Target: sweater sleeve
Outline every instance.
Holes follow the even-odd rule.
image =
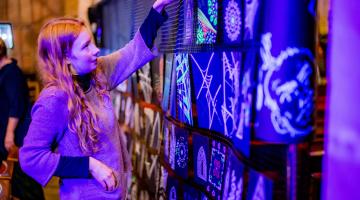
[[[122,48],[118,50],[113,53],[106,56],[99,57],[98,61],[100,69],[103,71],[107,81],[107,89],[112,90],[123,81],[127,79],[131,74],[151,60],[156,57],[157,53],[156,49],[150,50],[145,43],[138,30],[134,38],[126,45]]]
[[[61,155],[60,160],[55,172],[54,171],[54,176],[57,176],[61,178],[91,178],[91,175],[89,169],[89,158],[88,156],[74,157],[66,156],[62,156]]]
[[[60,158],[60,154],[53,152],[52,148],[61,137],[65,130],[66,130],[68,117],[67,104],[67,98],[65,92],[58,91],[53,93],[42,95],[32,109],[32,120],[26,137],[25,137],[23,146],[20,150],[19,155],[19,159],[21,167],[24,171],[43,186],[46,185],[53,175],[58,165]]]
[[[147,46],[147,47],[151,49],[153,46],[154,41],[157,35],[157,31],[168,18],[168,16],[166,12],[164,10],[160,13],[159,13],[153,8],[152,7],[148,15],[141,26],[140,29],[141,36],[142,36]]]
[[[137,32],[132,40],[124,47],[107,56],[103,56],[98,59],[100,66],[106,77],[108,85],[108,90],[112,90],[123,81],[127,79],[130,75],[138,69],[143,66],[157,56],[157,49],[154,47],[153,49],[153,42],[157,34],[157,30],[168,18],[166,13],[164,12],[161,14],[153,9],[151,9],[149,14],[140,28]]]

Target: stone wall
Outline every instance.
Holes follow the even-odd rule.
[[[37,63],[36,59],[37,37],[41,26],[48,20],[55,17],[66,16],[77,16],[78,8],[78,0],[7,0],[0,0],[0,21],[4,21],[12,23],[14,36],[14,48],[9,51],[10,56],[16,58],[26,74],[34,74]]]

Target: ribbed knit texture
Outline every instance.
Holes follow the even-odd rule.
[[[24,142],[24,146],[20,150],[20,164],[24,171],[44,186],[52,177],[60,159],[60,154],[64,156],[85,156],[82,152],[79,146],[79,141],[76,134],[69,132],[67,127],[68,121],[67,98],[65,92],[53,87],[44,88],[38,100],[34,106],[32,112],[32,122]],[[123,133],[118,124],[114,112],[113,106],[110,100],[107,101],[102,105],[93,87],[86,95],[86,97],[100,118],[100,127],[103,131],[99,136],[99,140],[100,150],[92,156],[108,165],[116,172],[117,179],[120,180],[120,187],[116,190],[112,192],[106,192],[98,182],[94,179],[62,179],[60,187],[60,199],[124,199],[126,192],[126,174],[130,172],[131,168],[131,161],[124,142],[121,138]],[[107,87],[109,91],[113,89],[120,83],[129,77],[135,71],[156,56],[156,51],[150,51],[147,47],[140,33],[138,31],[133,40],[128,43],[125,47],[111,54],[98,59],[98,67],[102,69],[107,80]],[[58,152],[52,152],[51,149],[54,143],[58,144]]]

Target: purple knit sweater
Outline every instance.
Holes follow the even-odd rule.
[[[77,135],[69,131],[68,126],[68,122],[67,97],[65,92],[55,87],[48,87],[43,89],[39,97],[32,110],[32,121],[19,156],[22,169],[41,184],[46,185],[53,175],[56,169],[60,159],[60,155],[67,156],[85,156],[80,149],[79,142]],[[126,192],[126,179],[131,167],[130,158],[126,149],[126,146],[122,138],[123,133],[118,124],[111,101],[100,104],[95,90],[91,89],[90,92],[86,93],[86,97],[100,118],[100,127],[102,131],[99,137],[100,150],[91,156],[103,162],[110,167],[116,172],[117,180],[120,180],[120,187],[116,190],[112,192],[106,192],[98,182],[94,179],[62,179],[60,185],[60,199],[124,199]],[[129,77],[135,71],[156,56],[156,51],[150,51],[147,47],[138,31],[133,40],[128,43],[125,47],[109,55],[98,58],[98,67],[102,68],[107,79],[108,87],[109,91],[113,89],[120,83]],[[57,148],[57,152],[51,151],[55,143]]]

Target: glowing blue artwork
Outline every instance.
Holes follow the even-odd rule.
[[[176,143],[175,128],[173,124],[171,124],[170,137],[170,148],[169,163],[172,169],[175,170],[175,153]]]
[[[177,95],[177,101],[179,117],[179,120],[190,125],[192,125],[193,124],[192,113],[191,94],[189,65],[188,54],[175,54],[174,62],[175,62],[176,69],[176,73]]]
[[[230,153],[229,156],[226,169],[226,176],[225,176],[223,192],[222,199],[225,200],[240,200],[242,199],[243,187],[243,176],[244,166],[233,153]]]
[[[197,162],[196,169],[197,167],[196,174],[200,179],[201,179],[205,181],[207,180],[207,158],[206,153],[202,145],[199,150],[196,158]]]
[[[223,3],[225,10],[224,8],[223,15],[224,19],[223,19],[225,26],[224,25],[225,30],[224,37],[224,41],[227,43],[235,43],[240,41],[241,37],[240,38],[241,30],[241,25],[242,21],[241,16],[241,12],[240,8],[241,2],[238,0],[225,0]]]
[[[171,84],[172,75],[173,59],[174,55],[172,54],[166,54],[165,57],[165,66],[164,85],[163,90],[162,107],[163,111],[167,112],[169,108],[169,99]]]
[[[163,150],[164,156],[164,160],[168,163],[169,163],[170,147],[170,132],[171,126],[169,129],[168,121],[166,120],[164,120],[163,127],[163,144],[164,152]]]
[[[188,162],[189,158],[188,151],[188,133],[186,130],[179,128],[175,127],[176,137],[175,156],[175,164],[176,162],[175,169],[176,173],[184,178],[187,178],[188,174]]]
[[[177,200],[177,196],[176,189],[174,186],[170,189],[169,198],[169,200]]]
[[[175,154],[177,166],[180,168],[185,168],[187,163],[186,163],[188,158],[187,157],[188,152],[188,148],[185,141],[186,139],[184,137],[180,137],[177,139],[176,146]]]
[[[176,197],[176,188],[173,186],[170,190],[170,192],[169,199],[174,200],[178,199]]]
[[[259,0],[245,0],[245,29],[244,38],[247,39],[253,39],[255,34],[257,34],[253,32],[256,30],[256,16],[258,12],[259,8]]]
[[[151,83],[150,69],[150,65],[148,62],[147,64],[142,67],[142,68],[138,70],[138,75],[140,80],[139,81],[141,88],[142,93],[145,101],[149,103],[151,103],[152,93],[153,89]]]
[[[235,147],[245,156],[249,156],[250,139],[251,129],[252,110],[254,89],[254,67],[257,55],[255,50],[249,50],[245,53],[235,52],[229,52],[223,53],[223,70],[228,69],[225,76],[225,91],[226,93],[223,104],[223,111],[226,107],[227,112],[223,112],[224,122],[224,127],[227,128],[227,132],[223,132],[230,137]],[[239,77],[239,81],[230,77],[237,77],[234,75],[238,70],[236,65],[242,65]],[[240,63],[242,59],[243,64]],[[224,117],[228,116],[228,118]]]
[[[177,98],[177,78],[176,67],[176,63],[174,59],[173,64],[173,65],[171,73],[170,92],[170,96],[169,101],[170,101],[169,106],[169,110],[170,114],[173,118],[177,118]]]
[[[182,199],[187,200],[198,200],[200,197],[200,192],[194,188],[190,186],[186,185],[183,185],[183,189],[184,193],[183,192],[184,198]]]
[[[180,196],[179,197],[179,192],[178,190],[179,184],[177,180],[171,177],[168,177],[167,184],[167,196],[169,200],[177,200]]]
[[[217,0],[208,0],[208,14],[210,17],[210,22],[214,24],[215,25],[217,25],[217,19],[218,9]]]
[[[271,38],[271,33],[267,33],[262,36],[262,47],[260,51],[260,55],[262,60],[262,64],[259,71],[259,83],[257,89],[257,98],[256,109],[258,114],[257,118],[256,135],[259,138],[270,141],[291,142],[301,139],[310,133],[313,129],[312,122],[314,90],[312,86],[312,63],[313,57],[309,49],[289,47],[281,51],[278,56],[273,56],[271,52],[272,45]]]
[[[193,77],[194,88],[196,97],[196,106],[197,112],[202,114],[198,121],[198,126],[202,128],[206,128],[212,130],[222,133],[224,129],[221,107],[223,99],[222,84],[221,58],[219,54],[213,52],[211,53],[199,53],[190,55],[191,59],[191,66]]]
[[[241,103],[240,76],[241,54],[238,52],[228,52],[230,53],[223,52],[222,55],[223,71],[222,75],[223,75],[222,81],[223,89],[223,102],[221,108],[222,117],[224,126],[224,135],[231,138],[235,135],[240,137],[242,139],[243,130],[243,125],[240,116],[241,113],[239,112]]]
[[[200,198],[200,200],[208,200],[208,197],[203,193],[201,193]]]
[[[197,15],[198,19],[197,26],[197,37],[196,44],[211,44],[215,43],[217,31],[216,32],[217,26],[217,21],[218,7],[217,0],[198,0],[198,6]]]
[[[216,199],[218,199],[219,198],[221,194],[220,194],[222,186],[224,170],[225,168],[225,156],[227,152],[226,146],[221,144],[220,142],[212,141],[212,149],[210,166],[209,171],[209,184],[207,188],[208,192]]]
[[[184,8],[184,33],[180,33],[184,38],[184,44],[190,44],[192,43],[194,38],[193,35],[194,14],[194,1],[192,0],[184,0],[184,4],[183,2]],[[180,32],[180,29],[179,30]]]
[[[208,169],[210,157],[209,150],[209,138],[205,136],[203,136],[197,133],[193,133],[193,139],[192,137],[193,144],[193,148],[194,168],[194,181],[199,184],[204,186],[207,184],[208,178]]]
[[[272,198],[272,181],[259,173],[253,170],[250,170],[249,183],[247,197],[246,199],[249,200],[271,200]]]

